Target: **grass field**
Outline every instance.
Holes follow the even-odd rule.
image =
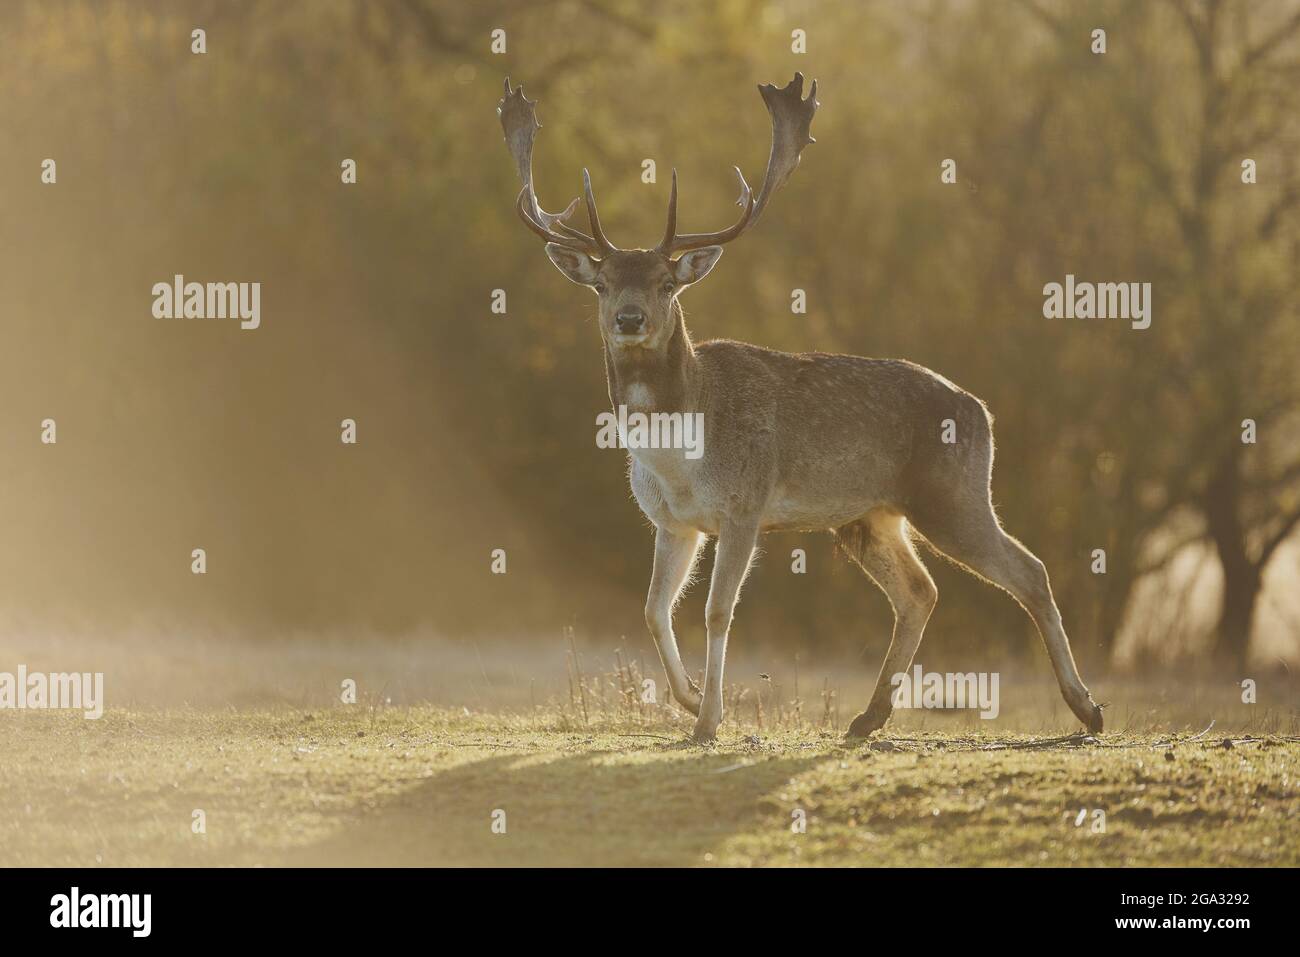
[[[50,713],[6,717],[0,786],[0,862],[6,865],[637,865],[1300,865],[1300,819],[1296,799],[1300,743],[1278,735],[1253,735],[1226,748],[1217,733],[1163,748],[1171,735],[1115,732],[1093,742],[994,733],[890,730],[871,743],[846,745],[837,732],[809,727],[763,731],[731,726],[712,747],[689,744],[686,719],[635,723],[601,720],[579,729],[564,710],[510,717],[424,707],[378,710],[204,712],[198,711],[109,712],[99,722]],[[206,814],[206,834],[192,833],[193,810]],[[496,810],[505,811],[505,834],[492,833]],[[807,826],[796,834],[796,810],[802,810]],[[1098,808],[1105,813],[1105,832],[1096,831]]]
[[[1069,743],[1023,751],[1033,738],[924,732],[847,747],[830,731],[729,734],[711,748],[687,744],[682,730],[565,729],[562,714],[510,720],[429,709],[404,709],[380,713],[113,713],[96,723],[55,715],[30,715],[6,728],[6,759],[0,772],[0,841],[5,865],[269,864],[395,865],[792,865],[1298,865],[1296,792],[1300,745],[1271,735],[1226,749],[1212,738],[1154,751],[1155,734],[1109,734],[1097,745]],[[207,834],[191,833],[192,810],[206,811]],[[505,811],[505,834],[492,833],[493,811]],[[795,808],[806,813],[806,832],[793,832]],[[1105,833],[1094,833],[1094,809],[1105,810]]]
[[[1300,865],[1300,738],[1291,679],[1260,684],[1260,705],[1243,705],[1233,683],[1171,676],[1158,692],[1150,684],[1109,677],[1100,698],[1109,701],[1108,731],[1096,740],[1068,736],[1077,730],[1046,675],[1003,676],[1003,713],[993,722],[966,713],[902,712],[871,742],[846,744],[841,733],[853,711],[829,680],[804,672],[806,699],[793,692],[788,671],[729,689],[729,715],[714,746],[688,743],[691,719],[672,705],[640,702],[638,668],[616,653],[608,670],[553,672],[545,681],[508,682],[486,665],[501,658],[491,650],[468,657],[480,704],[413,702],[425,674],[425,698],[436,700],[438,682],[469,688],[469,679],[448,674],[455,656],[428,650],[293,646],[267,649],[172,647],[166,652],[138,653],[108,678],[108,710],[97,722],[69,712],[0,712],[0,865],[1104,865]],[[377,688],[349,707],[329,691],[354,653],[376,670],[360,686]],[[310,659],[297,684],[272,695],[247,676],[267,682]],[[846,699],[865,701],[866,673]],[[206,834],[193,832],[194,810],[204,811]],[[493,833],[496,811],[504,811],[505,833]]]

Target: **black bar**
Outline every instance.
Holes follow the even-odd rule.
[[[1294,929],[1293,870],[1101,869],[701,870],[142,869],[31,869],[0,871],[0,906],[6,943],[38,938],[54,943],[75,933],[82,942],[153,940],[174,943],[371,944],[400,933],[451,945],[453,932],[465,943],[499,944],[505,937],[538,946],[569,936],[603,950],[629,935],[662,942],[771,943],[773,932],[844,935],[891,927],[919,934],[916,942],[966,939],[975,947],[1046,926],[1072,941],[1125,938],[1185,941],[1194,936],[1229,944],[1259,930],[1276,934]],[[55,895],[68,896],[74,886],[84,907],[87,895],[149,894],[149,937],[135,938],[132,928],[51,927]],[[1245,926],[1164,926],[1164,921],[1247,921]],[[1118,926],[1132,920],[1154,920],[1155,926]]]

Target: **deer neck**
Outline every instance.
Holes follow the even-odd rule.
[[[613,407],[626,406],[629,411],[650,412],[683,412],[696,411],[700,399],[698,359],[687,332],[679,303],[672,302],[673,334],[664,352],[645,350],[621,350],[615,353],[605,346],[605,357],[609,395]]]

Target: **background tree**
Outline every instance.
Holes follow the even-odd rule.
[[[517,185],[494,113],[505,74],[541,98],[537,182],[549,208],[567,204],[590,166],[610,234],[626,245],[649,243],[661,231],[670,168],[680,169],[684,229],[727,219],[734,194],[730,166],[760,177],[768,130],[753,84],[801,71],[822,81],[815,145],[763,221],[685,301],[694,336],[741,338],[775,348],[904,357],[928,365],[984,398],[997,416],[996,502],[1008,526],[1045,560],[1084,670],[1117,655],[1116,635],[1145,619],[1138,587],[1210,541],[1225,581],[1218,645],[1228,658],[1243,658],[1266,567],[1277,573],[1300,514],[1296,368],[1298,4],[1227,2],[717,2],[594,0],[518,3],[54,2],[11,3],[0,16],[0,242],[0,299],[8,347],[0,353],[5,606],[12,617],[174,622],[275,632],[335,628],[538,636],[571,624],[590,637],[640,636],[651,536],[629,497],[621,456],[594,447],[595,417],[607,404],[593,304],[555,273],[512,212]],[[745,640],[824,654],[884,647],[892,618],[883,599],[816,534],[770,536],[740,611]],[[927,642],[927,661],[969,669],[1031,647],[1031,630],[1019,608],[933,560],[942,596]],[[262,280],[265,324],[255,333],[150,318],[149,287],[179,271],[196,280]],[[1042,318],[1043,286],[1070,273],[1083,280],[1152,282],[1153,327]],[[1142,633],[1143,645],[1195,653],[1189,630]],[[703,591],[696,589],[681,618],[686,643],[702,640]],[[202,589],[178,559],[199,543],[214,557]],[[61,423],[57,451],[33,442],[33,424],[53,414]],[[344,415],[359,420],[359,445],[342,451],[336,430]],[[58,186],[38,182],[44,157],[59,159]],[[488,575],[490,551],[509,552],[508,575]],[[791,548],[808,550],[809,574],[790,574]],[[1241,445],[1240,421],[1257,420],[1259,444]],[[339,182],[344,157],[358,161],[357,185]],[[1259,183],[1241,183],[1240,160],[1257,160]],[[189,52],[194,27],[208,30],[208,53]],[[507,315],[489,312],[494,289],[506,290]],[[793,29],[807,32],[808,54],[790,52]],[[494,28],[507,30],[507,53],[490,52]],[[807,292],[808,313],[790,312],[793,289]],[[942,160],[956,160],[957,183],[940,181]],[[656,160],[659,182],[640,181],[645,158]],[[1107,574],[1092,574],[1095,548],[1107,550]],[[1107,53],[1091,52],[1095,28],[1107,29]]]

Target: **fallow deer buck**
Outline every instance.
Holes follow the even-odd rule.
[[[891,676],[908,671],[937,598],[936,587],[913,547],[914,533],[967,569],[1009,592],[1030,614],[1046,645],[1063,697],[1073,712],[1094,734],[1102,729],[1102,713],[1079,676],[1043,563],[1001,528],[992,504],[990,484],[994,448],[990,415],[981,401],[928,369],[906,361],[814,353],[790,354],[727,339],[694,344],[684,324],[679,294],[711,272],[726,244],[751,228],[799,163],[817,104],[815,80],[805,100],[801,73],[787,87],[759,86],[774,129],[764,182],[755,196],[737,167],[742,211],[734,225],[714,233],[677,232],[677,175],[673,173],[665,236],[653,250],[616,248],[603,233],[588,171],[582,174],[590,234],[567,224],[578,200],[556,215],[538,204],[532,172],[532,150],[538,128],[535,105],[507,80],[498,113],[523,185],[515,206],[524,223],[546,242],[545,253],[565,276],[597,293],[610,401],[631,411],[704,413],[703,456],[691,460],[679,449],[631,449],[630,481],[635,498],[656,529],[655,554],[645,616],[676,700],[697,717],[694,738],[712,740],[722,719],[724,657],[735,605],[761,533],[776,530],[830,530],[843,548],[886,594],[896,615],[892,639],[867,709],[850,724],[849,737],[865,737],[883,726],[891,714]],[[686,673],[673,633],[672,614],[707,535],[718,541],[706,609],[707,651],[703,692]],[[956,444],[940,440],[946,418],[956,423]]]

